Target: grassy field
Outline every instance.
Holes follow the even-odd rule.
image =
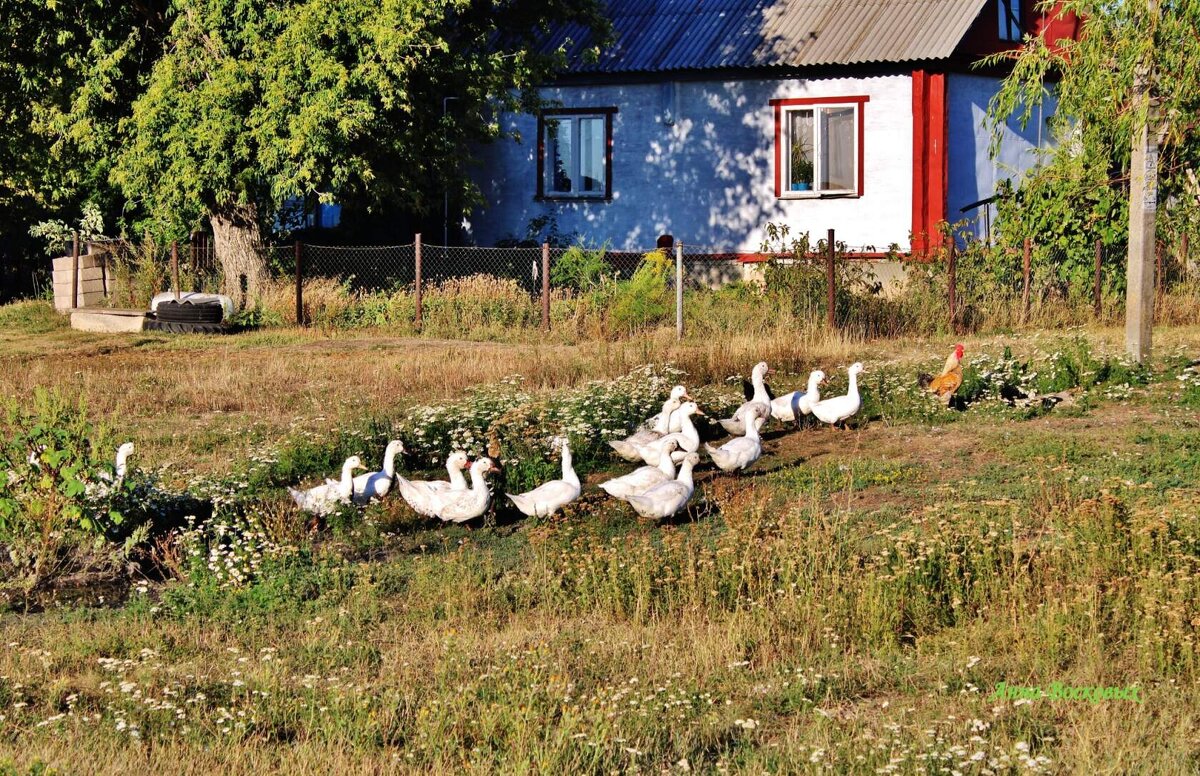
[[[541,341],[494,344],[278,330],[227,338],[86,335],[67,329],[41,306],[0,307],[0,396],[24,406],[37,386],[82,398],[105,443],[134,439],[137,463],[164,490],[216,488],[238,504],[203,526],[158,539],[123,584],[75,589],[71,603],[10,605],[0,628],[0,772],[177,773],[189,772],[372,773],[850,772],[859,773],[1194,773],[1200,771],[1200,379],[1190,364],[1200,349],[1200,329],[1158,331],[1156,361],[1147,373],[1119,362],[1119,330],[1023,332],[967,340],[969,408],[947,410],[915,389],[915,371],[940,367],[953,340],[857,342],[789,334],[676,343],[669,332],[626,341],[573,345]],[[377,459],[388,436],[399,433],[416,452],[405,465],[427,469],[438,451],[416,433],[420,419],[500,450],[510,484],[554,471],[538,423],[568,425],[589,485],[622,468],[599,453],[599,430],[640,412],[647,401],[628,375],[643,364],[673,364],[713,415],[740,399],[728,380],[764,358],[778,370],[773,388],[797,387],[814,366],[837,376],[828,394],[839,392],[850,361],[866,363],[863,411],[851,430],[773,428],[762,461],[737,478],[703,467],[689,512],[665,525],[646,523],[593,487],[554,520],[519,520],[507,509],[472,527],[435,526],[393,499],[316,525],[293,509],[280,485],[326,475],[350,451]],[[1051,409],[1010,407],[994,395],[1001,384],[1068,390],[1068,401]],[[1062,688],[1122,688],[1123,698],[997,697],[1001,683],[1062,694]]]

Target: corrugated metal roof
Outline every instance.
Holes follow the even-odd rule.
[[[950,56],[987,0],[607,0],[608,15],[613,24],[614,44],[602,52],[597,62],[585,63],[582,54],[596,43],[580,25],[563,25],[553,33],[545,48],[552,49],[567,40],[572,72],[590,73],[653,72],[749,67],[800,67],[816,65],[934,60]]]

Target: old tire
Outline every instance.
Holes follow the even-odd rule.
[[[156,316],[159,321],[185,323],[206,323],[211,324],[220,323],[223,318],[223,307],[217,302],[196,303],[168,301],[159,304],[156,310]]]

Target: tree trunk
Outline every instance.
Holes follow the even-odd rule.
[[[244,309],[250,300],[257,296],[267,275],[267,267],[261,232],[258,222],[256,208],[252,205],[236,205],[223,208],[211,214],[210,219],[213,230],[215,254],[222,267],[224,292],[233,298],[239,309]]]

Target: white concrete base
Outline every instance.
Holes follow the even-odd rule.
[[[82,309],[75,309],[70,312],[72,328],[88,332],[103,333],[133,333],[143,331],[147,313],[143,311],[130,310]]]

